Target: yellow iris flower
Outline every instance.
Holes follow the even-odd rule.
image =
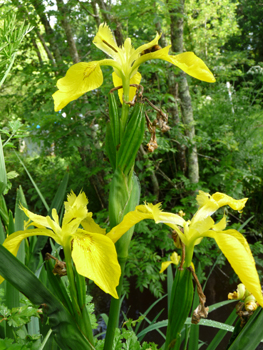
[[[154,52],[145,53],[145,51],[157,46],[161,35],[157,33],[154,40],[135,49],[132,46],[130,37],[126,39],[122,47],[118,47],[111,31],[106,24],[101,24],[93,42],[99,49],[103,51],[112,58],[98,61],[93,61],[88,63],[84,62],[78,63],[70,67],[64,78],[58,80],[57,85],[59,90],[53,94],[55,105],[55,111],[58,111],[66,106],[70,102],[77,99],[87,92],[96,89],[102,85],[103,81],[103,75],[101,69],[103,65],[112,66],[114,70],[113,75],[113,80],[114,86],[122,86],[129,91],[129,100],[132,100],[137,89],[133,87],[129,88],[129,84],[140,84],[141,76],[138,70],[139,66],[145,61],[153,59],[161,59],[173,64],[195,78],[208,82],[215,82],[215,78],[203,61],[192,52],[185,52],[174,56],[169,54],[170,45]],[[122,101],[122,88],[119,92],[119,96]]]
[[[163,223],[174,229],[185,246],[185,267],[189,267],[192,261],[194,246],[199,243],[203,237],[209,237],[214,238],[217,244],[249,292],[253,294],[259,304],[263,307],[263,300],[260,283],[254,260],[248,243],[242,234],[233,229],[225,230],[226,226],[226,219],[225,217],[216,224],[210,216],[219,208],[226,205],[230,206],[232,209],[240,211],[244,208],[247,199],[236,200],[231,197],[219,192],[211,195],[200,190],[196,198],[199,205],[199,208],[191,221],[186,221],[180,216],[176,214],[161,211],[159,203],[155,205],[151,204],[140,205],[136,207],[135,211],[129,213],[124,217],[123,221],[109,232],[108,237],[116,241],[125,230],[143,219],[153,219],[157,223]],[[164,265],[163,268],[167,267],[172,262],[178,265],[178,258],[175,254],[169,263]],[[183,228],[184,232],[181,231],[178,226]]]
[[[56,209],[52,209],[52,218],[49,216],[45,217],[37,215],[22,207],[25,213],[32,222],[27,224],[27,226],[35,226],[35,229],[28,229],[16,232],[8,236],[2,245],[16,256],[20,245],[23,239],[31,236],[38,235],[48,236],[52,238],[63,247],[72,247],[71,255],[76,267],[77,273],[92,280],[105,292],[110,294],[115,298],[119,298],[116,289],[118,285],[121,272],[114,243],[106,234],[106,230],[97,225],[92,218],[92,213],[88,212],[87,208],[88,200],[84,192],[80,193],[77,197],[72,191],[68,196],[65,205],[65,213],[63,219],[62,226],[59,225],[59,218]],[[4,280],[0,275],[0,284]],[[79,228],[80,224],[83,228]]]

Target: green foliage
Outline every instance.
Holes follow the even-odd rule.
[[[143,221],[136,225],[135,234],[129,248],[129,255],[125,270],[125,292],[128,294],[129,290],[128,282],[126,279],[131,277],[136,276],[136,286],[142,293],[145,287],[150,290],[157,299],[164,294],[162,282],[165,278],[165,275],[159,273],[162,260],[160,254],[167,249],[173,250],[173,245],[172,241],[169,237],[169,231],[165,225],[160,228],[151,221]]]
[[[5,322],[12,328],[15,341],[15,344],[13,344],[14,339],[0,339],[0,348],[2,349],[23,350],[28,349],[37,350],[41,344],[41,334],[28,334],[26,327],[25,327],[31,319],[31,317],[35,317],[39,318],[42,313],[42,310],[32,304],[28,299],[24,298],[20,301],[24,305],[10,309],[5,305],[4,298],[4,290],[0,288],[0,321]]]
[[[23,22],[19,27],[17,24],[17,19],[15,14],[8,13],[4,18],[1,24],[0,31],[0,80],[1,78],[0,84],[0,88],[4,82],[14,63],[15,58],[18,53],[18,50],[21,45],[21,43],[25,36],[27,34],[34,28],[28,24],[26,27]]]
[[[137,340],[137,336],[136,335],[133,331],[122,328],[121,329],[117,328],[115,332],[113,347],[112,349],[117,350],[150,350],[148,349],[154,350],[158,350],[158,348],[156,344],[143,342],[142,344]],[[104,340],[99,340],[97,344],[96,345],[96,350],[103,350],[104,342]]]

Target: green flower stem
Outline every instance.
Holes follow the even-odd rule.
[[[193,256],[194,250],[194,241],[192,241],[189,245],[185,246],[185,259],[184,266],[187,267],[191,266],[191,264]]]
[[[77,300],[77,292],[75,284],[74,274],[72,266],[71,253],[71,243],[70,241],[62,248],[64,248],[64,252],[66,264],[68,280],[69,280],[69,285],[70,293],[76,318],[78,319],[81,314],[81,313]]]
[[[74,273],[72,265],[71,252],[71,241],[69,240],[66,245],[62,248],[64,248],[64,252],[67,270],[67,277],[68,275],[70,293],[72,301],[74,312],[75,318],[78,325],[83,333],[87,338],[93,347],[94,344],[93,339],[93,335],[90,321],[88,313],[84,310],[86,307],[84,304],[83,315],[81,310],[82,304],[80,308],[78,301],[78,295],[75,282]]]
[[[116,287],[119,298],[120,299],[116,299],[112,297],[111,302],[109,315],[109,319],[107,327],[105,342],[104,346],[104,350],[112,350],[113,343],[114,339],[115,330],[116,326],[118,326],[119,322],[119,318],[121,303],[121,299],[122,285],[125,266],[127,259],[128,258],[119,258],[119,263],[121,267],[121,275],[118,287],[117,288]]]

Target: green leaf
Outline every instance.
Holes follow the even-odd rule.
[[[64,350],[81,349],[85,349],[89,350],[93,348],[85,337],[80,331],[76,324],[67,310],[55,296],[38,280],[36,276],[17,259],[7,250],[2,246],[0,246],[0,274],[16,288],[26,295],[31,302],[36,305],[42,305],[43,311],[49,318],[49,325],[53,332],[55,338],[60,347]]]
[[[5,187],[7,186],[7,177],[5,165],[5,161],[4,157],[2,144],[1,137],[0,135],[0,196],[4,191]]]
[[[25,165],[21,159],[18,155],[19,154],[15,153],[20,162],[24,168],[30,179],[37,192],[45,207],[48,212],[49,212],[49,208],[50,209],[43,196],[40,190],[34,181]]]
[[[206,350],[215,350],[222,340],[226,334],[227,332],[226,330],[222,330],[222,329],[218,331],[216,335],[213,339],[209,345]],[[225,322],[225,324],[232,325],[236,319],[237,317],[236,310],[235,307]]]
[[[216,328],[228,331],[233,332],[234,328],[235,327],[226,324],[211,320],[205,319],[201,319],[199,323],[199,325],[203,325],[204,326]],[[188,317],[185,323],[190,325],[191,323],[191,319],[192,318]]]
[[[262,327],[263,321],[263,311],[261,307],[259,307],[254,313],[249,320],[232,344],[229,349],[230,350],[255,350],[263,338],[263,331]]]
[[[65,196],[67,188],[69,178],[69,174],[70,173],[66,172],[61,182],[53,200],[50,207],[49,214],[49,215],[51,214],[51,210],[54,208],[59,212],[62,206]]]

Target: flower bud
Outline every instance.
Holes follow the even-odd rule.
[[[235,299],[239,300],[244,298],[246,294],[246,290],[245,285],[241,283],[237,287],[237,291],[228,294],[228,299]]]
[[[245,306],[245,310],[248,311],[255,311],[257,309],[258,305],[255,298],[251,293],[250,295],[245,298],[244,302]]]

